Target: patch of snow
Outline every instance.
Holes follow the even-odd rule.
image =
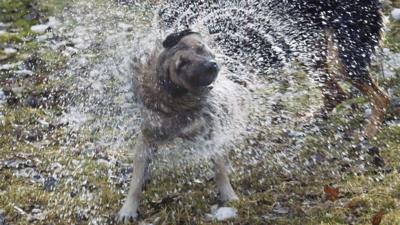
[[[17,50],[13,48],[4,48],[3,52],[6,54],[13,54],[17,52]]]
[[[395,70],[399,68],[400,68],[400,53],[395,53],[391,51],[387,48],[384,48],[383,51],[383,59],[384,57],[383,70],[384,76],[387,78],[394,77],[396,74]]]
[[[18,70],[20,71],[15,71],[15,74],[23,76],[29,76],[33,75],[33,72],[29,70]]]
[[[68,124],[69,127],[75,129],[79,129],[79,128],[83,123],[89,119],[85,113],[79,111],[75,108],[71,108],[69,112],[65,113],[61,116],[60,123],[64,124]]]
[[[45,220],[47,212],[45,210],[44,213],[41,209],[35,208],[31,211],[31,213],[27,215],[27,221],[30,222],[37,221],[41,221]]]
[[[67,43],[66,41],[60,41],[62,42],[57,42],[50,46],[53,50],[61,49],[66,48],[64,47],[68,44]]]
[[[207,214],[206,217],[208,219],[213,220],[222,221],[230,219],[238,217],[237,216],[237,209],[230,207],[222,207],[218,208],[217,206],[213,206],[211,212],[211,214]]]
[[[31,160],[13,159],[8,159],[6,160],[0,161],[0,170],[1,168],[16,169],[20,169],[28,167],[33,167],[33,164]]]
[[[36,33],[45,33],[50,27],[49,25],[45,24],[38,24],[40,25],[35,25],[31,27],[31,31],[32,31]]]
[[[274,207],[273,212],[279,214],[288,214],[289,212],[290,211],[286,208],[280,206],[280,205],[276,205],[278,206]]]
[[[367,108],[365,111],[363,116],[365,117],[363,118],[369,118],[372,114],[372,109],[371,108]]]
[[[53,173],[57,174],[61,172],[62,172],[63,168],[64,169],[63,165],[59,164],[61,163],[56,162],[51,164],[50,163],[49,169],[50,167],[50,171],[53,171]]]
[[[37,122],[39,123],[44,127],[49,127],[50,124],[45,120],[43,119],[38,119]]]
[[[77,61],[77,65],[82,66],[87,66],[85,65],[89,64],[89,60],[87,58],[83,57],[81,59],[80,57]]]
[[[74,55],[78,53],[80,51],[78,49],[71,47],[67,46],[69,47],[65,47],[67,48],[65,49],[67,54],[72,55]]]
[[[7,23],[0,22],[0,30],[4,30],[10,26],[10,24],[9,23],[5,24]]]
[[[391,6],[391,4],[392,4],[390,0],[379,0],[380,3],[385,7]]]
[[[86,49],[90,47],[90,42],[86,41],[85,39],[81,37],[76,37],[78,38],[75,38],[71,40],[74,45],[75,48],[82,49]],[[80,36],[83,36],[81,33]]]
[[[17,67],[22,63],[15,63],[11,64],[8,64],[0,65],[0,71],[3,70],[9,70]]]
[[[37,169],[28,167],[29,168],[25,168],[18,170],[15,171],[14,174],[17,177],[30,178],[32,182],[37,183],[42,183],[44,182],[44,178],[43,175],[38,172]]]
[[[391,12],[391,14],[392,18],[396,21],[399,21],[400,19],[400,8],[394,8]]]
[[[47,34],[42,34],[44,35],[40,35],[36,37],[36,40],[39,42],[43,42],[49,39],[51,37]]]
[[[133,29],[133,25],[128,24],[124,23],[118,23],[118,27],[120,28],[124,31],[131,31]]]
[[[305,133],[291,130],[288,132],[288,136],[291,137],[304,137],[305,135]]]
[[[103,159],[98,159],[97,162],[99,164],[103,164],[105,166],[110,166],[112,163],[107,160]]]
[[[60,26],[62,24],[54,17],[49,17],[49,20],[46,25],[47,25],[51,28],[56,28]]]

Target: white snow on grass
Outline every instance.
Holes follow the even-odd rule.
[[[2,51],[6,54],[13,54],[17,53],[17,50],[13,48],[4,48],[4,51]]]
[[[211,206],[211,214],[206,214],[206,218],[210,220],[224,221],[229,219],[236,218],[237,216],[237,209],[230,207],[222,207],[218,208],[217,206],[213,206],[212,208]]]
[[[36,33],[45,33],[49,27],[49,25],[45,24],[38,24],[40,25],[35,25],[31,27],[31,31],[35,32]]]
[[[400,8],[394,8],[391,12],[391,14],[392,18],[396,21],[399,21],[400,19]]]

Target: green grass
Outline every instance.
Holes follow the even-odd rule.
[[[153,179],[147,186],[143,196],[140,210],[141,216],[145,221],[155,224],[205,224],[209,225],[230,224],[280,224],[284,225],[297,224],[321,225],[346,224],[369,224],[376,213],[383,210],[382,225],[400,224],[400,153],[400,126],[385,125],[372,144],[380,149],[380,156],[385,162],[384,169],[369,165],[363,173],[356,169],[359,162],[353,147],[359,143],[354,138],[336,144],[335,135],[339,126],[344,133],[351,135],[364,124],[363,113],[359,106],[365,103],[365,98],[357,97],[340,104],[329,118],[320,124],[321,134],[307,134],[296,158],[289,162],[300,169],[288,174],[267,156],[255,165],[245,165],[239,156],[232,155],[232,163],[239,172],[232,174],[232,181],[241,201],[226,204],[238,209],[239,217],[226,222],[206,221],[203,216],[210,211],[210,206],[218,203],[214,182],[206,177],[197,177],[201,183],[192,182],[191,177],[211,171],[208,165],[190,167],[178,171],[158,169],[154,170]],[[38,43],[24,40],[31,35],[28,28],[38,20],[27,21],[23,19],[29,12],[28,5],[33,0],[1,0],[0,7],[5,10],[0,16],[0,21],[11,22],[13,28],[19,28],[21,32],[0,36],[0,44],[19,44],[20,53],[5,62],[14,62],[35,55],[42,61],[34,76],[16,79],[15,84],[23,89],[18,97],[19,103],[7,104],[0,109],[2,117],[0,125],[0,160],[9,159],[24,159],[31,160],[37,170],[44,176],[57,175],[59,180],[54,191],[46,191],[41,184],[34,183],[27,179],[13,175],[14,170],[0,167],[0,208],[8,224],[31,224],[25,215],[17,210],[18,207],[28,213],[37,204],[46,212],[46,219],[35,224],[87,224],[96,219],[102,224],[112,224],[114,214],[118,211],[127,190],[125,184],[118,182],[112,177],[120,175],[120,165],[108,166],[101,162],[101,157],[114,158],[124,163],[130,163],[126,152],[101,149],[102,155],[88,153],[86,143],[97,140],[99,134],[88,129],[80,133],[67,133],[64,127],[47,128],[42,126],[38,120],[44,120],[54,124],[63,107],[56,104],[40,108],[31,108],[23,102],[31,95],[43,96],[48,90],[63,89],[68,81],[48,79],[54,71],[61,70],[66,63],[66,59],[50,49],[45,48]],[[282,103],[282,107],[291,115],[296,116],[296,112],[304,110],[304,105],[312,105],[320,101],[319,93],[315,89],[309,88],[305,74],[300,71],[291,75],[296,86],[285,84],[272,90],[258,90],[267,95],[276,91],[286,92],[293,88],[307,90],[307,94],[297,96]],[[241,148],[246,149],[251,148],[250,140],[261,142],[271,137],[282,135],[283,142],[273,145],[272,153],[283,152],[290,146],[290,140],[277,131],[259,130],[241,144]],[[60,12],[66,1],[54,0],[34,2],[45,17]],[[391,32],[385,37],[385,45],[395,52],[399,51],[399,23],[391,23]],[[393,78],[381,80],[383,87],[392,88],[395,95],[400,96],[399,75]],[[334,201],[327,200],[324,191],[324,186],[334,186],[339,188],[339,197]],[[50,143],[29,142],[26,137],[35,132],[46,134]],[[306,170],[303,166],[316,154],[327,160],[327,164],[314,165]],[[77,135],[75,145],[69,149],[65,149],[61,143],[73,135]],[[349,169],[343,170],[342,156],[354,157],[354,161]],[[14,77],[12,73],[2,73],[0,83],[4,89],[8,80]],[[285,214],[277,214],[273,209],[278,203],[289,211]],[[56,162],[63,167],[58,171],[51,166]],[[367,156],[364,161],[371,161],[373,156]]]

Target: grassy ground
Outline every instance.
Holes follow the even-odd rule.
[[[155,170],[152,181],[148,184],[142,202],[141,217],[145,222],[157,224],[316,224],[400,224],[400,127],[393,122],[397,119],[393,114],[388,114],[386,123],[377,137],[368,143],[361,143],[350,136],[364,124],[362,106],[366,101],[361,97],[354,97],[339,106],[327,120],[314,122],[321,132],[305,132],[296,156],[286,163],[290,169],[272,163],[272,159],[267,157],[252,164],[245,164],[237,153],[232,155],[233,166],[238,169],[232,176],[234,186],[240,196],[240,201],[228,204],[238,209],[238,217],[226,222],[207,221],[203,216],[210,211],[210,206],[218,203],[213,182],[210,178],[208,165],[177,171]],[[0,106],[0,194],[0,224],[33,224],[113,224],[112,216],[117,212],[126,193],[130,167],[124,152],[103,149],[89,148],[86,144],[97,137],[89,131],[87,135],[69,133],[57,120],[63,111],[66,95],[65,81],[57,79],[57,71],[62,71],[68,57],[36,41],[38,35],[30,32],[30,26],[46,22],[49,16],[56,14],[65,6],[62,0],[39,1],[33,0],[1,0],[0,5],[0,21],[10,23],[9,34],[0,35],[0,65],[22,62],[33,70],[33,75],[20,75],[8,70],[0,70],[0,88],[7,97],[7,103]],[[240,145],[238,149],[263,148],[266,142],[274,142],[269,148],[276,154],[297,145],[298,139],[285,135],[276,123],[276,132],[258,129]],[[386,89],[392,89],[394,96],[400,96],[400,68],[393,77],[382,77],[378,66],[372,71]],[[399,52],[400,22],[392,22],[388,25],[391,30],[386,36],[384,45],[394,52]],[[310,98],[304,97],[280,106],[280,110],[297,112],[302,103],[309,104]],[[14,54],[6,54],[2,49],[10,45],[19,50]],[[305,77],[298,73],[296,79],[303,88],[307,87]],[[65,148],[65,143],[71,139],[75,139],[74,148]],[[338,140],[337,134],[350,137]],[[285,92],[287,87],[281,86],[278,91]]]

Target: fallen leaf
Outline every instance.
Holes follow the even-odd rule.
[[[327,199],[333,201],[334,201],[338,198],[339,192],[339,188],[329,187],[330,186],[325,186],[324,188],[324,192],[326,196]]]
[[[380,225],[382,219],[384,215],[384,211],[382,210],[381,210],[380,211],[376,213],[373,217],[371,223],[372,221],[372,225]]]

